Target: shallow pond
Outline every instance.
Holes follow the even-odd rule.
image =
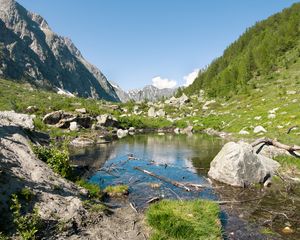
[[[299,231],[300,215],[300,189],[297,185],[290,192],[286,193],[282,184],[267,190],[257,186],[247,189],[235,188],[219,184],[215,185],[219,189],[206,188],[196,191],[188,192],[169,183],[165,182],[134,169],[134,167],[138,167],[178,182],[190,182],[198,184],[209,184],[206,178],[210,163],[225,143],[225,140],[205,135],[169,135],[149,134],[130,136],[120,140],[91,147],[71,149],[71,160],[75,165],[89,166],[88,178],[90,182],[99,184],[102,189],[109,185],[125,184],[129,186],[129,201],[134,204],[137,208],[142,209],[147,205],[147,201],[154,197],[177,199],[185,199],[202,198],[216,200],[242,201],[242,204],[230,204],[222,209],[229,214],[225,222],[229,223],[228,232],[233,231],[237,234],[234,239],[300,239]],[[264,231],[269,235],[265,238],[260,235],[261,227],[249,228],[248,224],[253,221],[255,225],[266,227]],[[286,226],[290,226],[295,232],[289,235],[283,235],[281,231]],[[285,213],[291,216],[291,220],[286,218]],[[247,200],[258,198],[254,201],[247,201]]]
[[[163,182],[155,178],[134,169],[137,166],[141,168],[152,172],[160,176],[166,177],[173,180],[184,182],[191,182],[199,184],[208,184],[206,177],[210,162],[221,148],[224,143],[221,139],[204,135],[194,135],[190,136],[180,135],[166,135],[160,136],[156,134],[149,134],[132,136],[107,144],[81,149],[73,149],[71,159],[74,164],[81,165],[87,165],[95,169],[103,169],[92,173],[88,181],[99,184],[103,189],[108,185],[124,184],[129,185],[130,194],[128,199],[138,207],[143,207],[149,199],[154,197],[187,199],[198,197],[216,199],[215,195],[209,188],[194,192],[188,192],[176,187],[169,183]]]

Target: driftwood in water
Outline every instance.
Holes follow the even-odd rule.
[[[278,142],[275,138],[274,140],[267,138],[261,138],[252,143],[252,147],[254,147],[262,143],[263,143],[263,146],[259,149],[257,153],[259,153],[264,145],[271,145],[278,148],[288,151],[290,153],[295,156],[295,151],[300,151],[300,146],[295,146],[297,145],[291,146]]]
[[[160,176],[154,173],[143,169],[139,167],[134,167],[134,169],[135,169],[153,177],[154,177],[163,181],[171,184],[177,187],[185,189],[187,191],[191,191],[191,187],[192,188],[197,191],[201,189],[202,188],[209,187],[211,186],[198,184],[188,183],[184,183],[173,180],[170,179],[162,176]]]

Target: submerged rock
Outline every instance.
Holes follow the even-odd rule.
[[[261,183],[265,181],[268,176],[272,176],[281,164],[271,159],[259,154],[255,153],[251,145],[242,142],[238,143],[230,142],[225,145],[210,164],[210,169],[208,173],[209,177],[221,182],[234,186],[243,187],[250,184],[255,183]]]
[[[94,141],[92,139],[81,137],[77,137],[79,138],[76,138],[70,142],[71,147],[72,146],[81,147],[92,145],[94,144]]]

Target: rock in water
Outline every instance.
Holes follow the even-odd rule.
[[[118,128],[117,133],[118,138],[123,138],[127,136],[128,134],[128,130],[125,130],[119,129]]]
[[[244,143],[238,143],[230,142],[225,145],[210,164],[210,169],[208,173],[209,177],[221,182],[234,186],[243,187],[246,185],[253,183],[258,183],[263,182],[264,178],[268,175],[273,175],[280,165],[279,163],[271,159],[255,153],[251,145]]]

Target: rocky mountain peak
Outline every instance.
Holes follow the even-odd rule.
[[[28,11],[14,0],[0,0],[0,20],[5,24],[1,24],[0,47],[0,77],[12,79],[24,79],[38,86],[62,90],[83,97],[101,98],[112,101],[120,101],[113,88],[99,69],[94,66],[87,61],[69,38],[59,36],[51,30],[47,22],[42,16]]]

